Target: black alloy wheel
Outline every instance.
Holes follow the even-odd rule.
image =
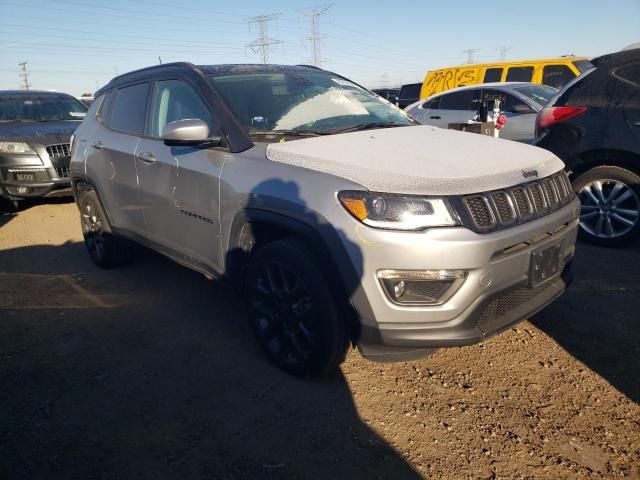
[[[130,260],[129,250],[122,240],[118,238],[111,233],[111,229],[97,197],[94,191],[87,191],[82,194],[79,205],[84,242],[90,256],[97,266],[107,269],[116,267],[126,263]]]
[[[335,300],[327,287],[319,266],[308,250],[295,240],[279,240],[259,249],[250,263],[245,274],[245,294],[251,325],[261,346],[273,361],[284,371],[299,376],[319,376],[333,370],[344,360],[349,344],[344,322],[338,313]]]

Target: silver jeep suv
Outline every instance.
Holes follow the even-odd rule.
[[[422,357],[438,348],[467,345],[485,340],[546,306],[568,287],[580,208],[558,158],[543,150],[518,143],[416,124],[402,111],[358,85],[334,73],[307,66],[246,65],[195,66],[184,62],[147,68],[116,77],[100,91],[74,138],[71,165],[72,182],[88,251],[96,264],[107,269],[131,260],[130,241],[142,243],[207,276],[231,278],[242,290],[252,326],[263,349],[281,369],[300,376],[322,375],[340,364],[353,343],[365,357],[380,360],[407,360]]]

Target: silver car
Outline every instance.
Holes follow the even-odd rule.
[[[489,338],[544,307],[564,291],[570,279],[579,207],[558,157],[535,147],[416,124],[404,112],[342,76],[308,66],[250,65],[197,66],[176,62],[120,75],[100,90],[74,139],[71,164],[72,182],[88,253],[99,267],[112,268],[132,260],[131,242],[141,243],[206,276],[231,278],[243,293],[250,322],[262,348],[280,368],[295,375],[314,376],[333,370],[342,362],[351,343],[366,357],[377,360],[405,360],[423,357],[442,347],[469,345]]]
[[[500,100],[501,112],[508,117],[506,125],[500,132],[501,138],[529,143],[533,142],[535,138],[535,121],[537,114],[559,91],[554,88],[544,85],[522,82],[508,82],[504,83],[490,83],[456,88],[414,103],[404,110],[421,123],[446,128],[451,123],[464,123],[475,118],[478,112],[481,102],[486,102],[492,110],[491,103],[495,100]]]

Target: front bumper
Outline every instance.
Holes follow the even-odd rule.
[[[366,357],[378,360],[404,360],[418,358],[433,352],[436,348],[468,345],[485,340],[542,309],[560,295],[566,289],[571,278],[570,264],[574,253],[578,224],[579,202],[575,200],[562,209],[537,220],[495,233],[477,234],[465,228],[440,228],[417,232],[397,232],[377,230],[362,226],[338,208],[331,211],[330,220],[338,228],[355,270],[359,272],[362,290],[352,297],[352,302],[360,318],[360,330],[356,339],[360,350]],[[415,270],[466,270],[468,276],[460,289],[442,306],[403,306],[392,303],[384,293],[375,273],[382,269]],[[559,244],[564,266],[562,274],[534,289],[528,288],[531,252]]]
[[[19,161],[15,158],[4,158],[0,166],[0,195],[6,198],[15,200],[38,197],[67,196],[72,194],[69,175],[69,157],[63,157],[48,159],[43,163],[38,156],[21,156],[26,157]],[[32,177],[25,180],[25,176]]]

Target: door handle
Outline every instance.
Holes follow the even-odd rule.
[[[103,145],[101,141],[97,140],[97,141],[92,142],[91,145],[94,149],[98,150],[102,150],[104,146]]]
[[[430,119],[437,119],[437,120],[441,119],[441,116],[430,116]]]
[[[136,158],[141,161],[148,164],[151,164],[157,161],[156,157],[150,152],[143,152],[136,155]]]

